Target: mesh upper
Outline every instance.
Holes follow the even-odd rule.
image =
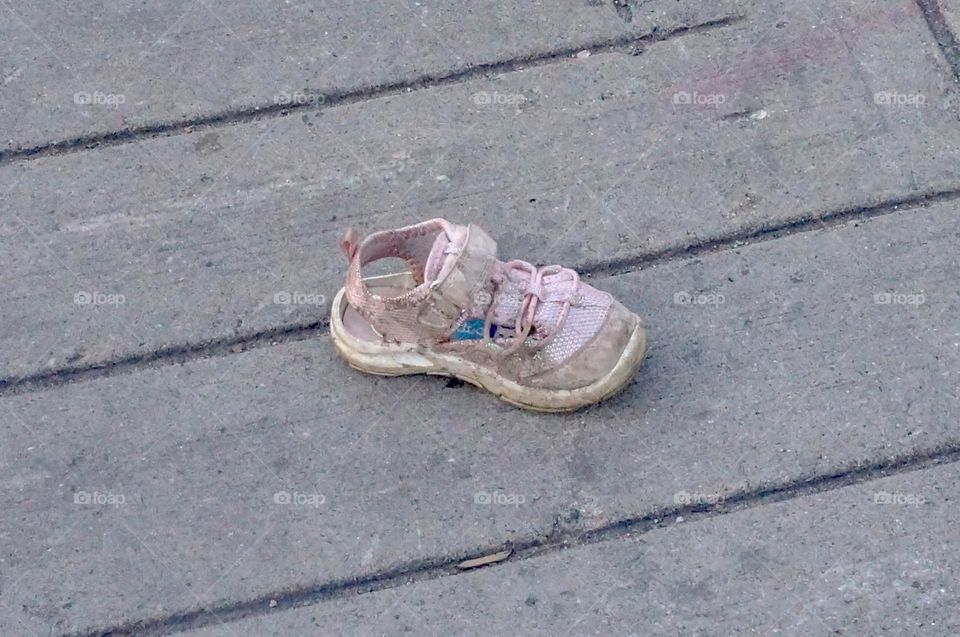
[[[544,278],[547,293],[545,301],[538,306],[534,319],[534,329],[543,335],[553,335],[542,351],[550,363],[555,365],[564,362],[583,347],[598,331],[606,319],[612,300],[610,295],[581,282],[560,331],[554,334],[563,306],[562,300],[570,294],[572,284],[560,275],[551,275]],[[496,324],[514,328],[526,287],[526,281],[509,278],[504,280],[498,288],[493,315]],[[536,337],[529,341],[536,342]]]
[[[561,329],[542,350],[552,363],[558,364],[565,361],[582,348],[599,330],[606,319],[611,303],[611,296],[581,282],[579,291],[582,301],[577,305],[571,306]],[[556,306],[556,312],[559,316],[559,304],[549,304],[551,313]]]

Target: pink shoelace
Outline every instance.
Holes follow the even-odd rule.
[[[515,321],[515,333],[512,344],[504,350],[503,357],[508,356],[522,347],[534,326],[536,314],[541,304],[546,301],[547,288],[572,282],[571,289],[564,300],[558,319],[545,338],[538,340],[532,349],[539,349],[547,345],[562,328],[572,304],[578,293],[580,279],[577,271],[557,265],[544,266],[539,268],[528,262],[521,260],[512,260],[503,264],[502,270],[506,277],[516,280],[511,274],[516,273],[525,274],[527,282],[520,308]],[[491,342],[490,327],[497,302],[493,301],[485,316],[483,335],[484,344]],[[567,274],[565,278],[555,280],[545,285],[545,277],[557,274]]]

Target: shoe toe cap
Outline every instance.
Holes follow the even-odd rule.
[[[537,388],[559,390],[571,390],[588,386],[602,379],[611,373],[617,365],[624,365],[623,356],[630,340],[638,328],[642,329],[639,317],[614,299],[605,320],[595,335],[578,351],[557,367],[523,379],[523,383]]]

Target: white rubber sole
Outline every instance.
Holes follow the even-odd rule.
[[[607,375],[588,386],[571,390],[553,390],[524,386],[503,377],[483,367],[454,355],[430,351],[416,344],[390,344],[363,339],[351,334],[344,324],[343,317],[347,307],[343,288],[335,297],[331,310],[330,331],[336,351],[351,367],[363,372],[386,376],[421,374],[455,377],[492,393],[506,402],[521,408],[542,412],[567,412],[607,399],[623,389],[642,364],[646,349],[646,335],[643,326],[638,323],[618,362]]]

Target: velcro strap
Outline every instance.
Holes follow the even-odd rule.
[[[444,267],[439,278],[431,283],[429,296],[421,306],[418,316],[418,322],[426,328],[446,336],[455,330],[465,310],[477,304],[477,295],[492,277],[497,251],[496,242],[479,227],[472,224],[467,228],[464,242],[451,267]]]

